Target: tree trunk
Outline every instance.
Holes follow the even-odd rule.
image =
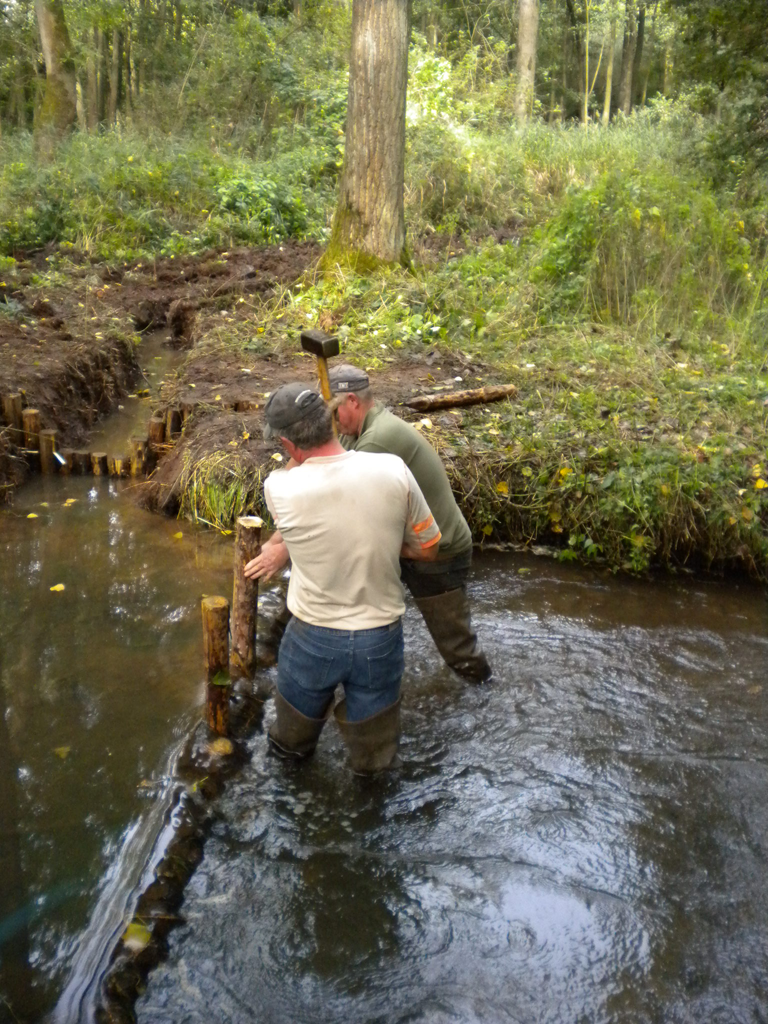
[[[585,113],[587,101],[585,82],[586,71],[584,45],[573,0],[566,0],[566,6],[572,28],[578,61],[579,103],[581,120],[585,122]]]
[[[525,122],[532,113],[534,97],[539,17],[539,0],[520,0],[517,48],[517,79],[514,104],[516,118],[519,123]]]
[[[91,34],[92,45],[88,49],[88,54],[86,62],[86,95],[85,99],[87,128],[91,131],[95,130],[98,124],[98,74],[97,65],[98,43],[98,29],[94,27]]]
[[[174,6],[174,38],[177,43],[181,41],[182,33],[182,20],[183,16],[181,3],[177,0]]]
[[[122,34],[118,28],[114,28],[112,35],[112,56],[109,80],[110,89],[109,94],[109,123],[116,123],[117,113],[121,97],[122,87]]]
[[[645,51],[645,58],[641,76],[641,84],[640,105],[645,107],[647,99],[647,93],[653,55],[656,29],[656,21],[658,9],[658,1],[654,6],[651,25],[651,30],[649,40],[649,44]]]
[[[411,0],[354,0],[353,9],[345,156],[331,240],[325,259],[327,266],[341,257],[362,265],[361,255],[388,262],[405,261],[404,184],[405,112]]]
[[[627,116],[631,112],[632,96],[632,82],[634,59],[636,44],[635,0],[626,0],[626,16],[624,32],[619,98],[619,107]]]
[[[38,111],[35,126],[38,133],[38,144],[49,156],[52,151],[53,137],[62,135],[74,125],[77,119],[75,66],[61,0],[35,0],[35,7],[46,70],[45,88],[42,102]]]
[[[616,16],[611,18],[609,53],[606,74],[604,104],[602,118],[602,125],[607,126],[610,121],[612,98],[613,76],[617,31]]]
[[[107,114],[107,46],[106,35],[103,30],[98,30],[98,97],[97,101],[98,121],[101,124],[105,122]]]
[[[646,6],[644,2],[640,2],[639,5],[636,46],[633,62],[632,77],[632,100],[633,108],[636,104],[636,95],[641,79],[641,65],[642,67],[645,34]]]

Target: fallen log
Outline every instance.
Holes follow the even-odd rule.
[[[478,404],[486,404],[513,397],[517,394],[517,388],[511,384],[505,385],[493,385],[476,389],[416,396],[403,402],[403,404],[415,410],[422,411]]]

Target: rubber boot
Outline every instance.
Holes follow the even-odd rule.
[[[399,765],[400,761],[397,755],[400,732],[400,700],[398,699],[394,704],[361,721],[349,722],[346,717],[346,700],[342,700],[334,710],[334,715],[348,751],[353,772],[359,775],[370,775]]]
[[[443,659],[453,670],[466,679],[476,682],[484,682],[490,679],[492,670],[485,656],[478,646],[477,637],[471,625],[469,600],[464,588],[458,588],[435,596],[416,598],[415,602]]]
[[[269,738],[276,752],[281,755],[298,759],[307,758],[313,754],[319,738],[330,712],[330,703],[324,717],[315,720],[304,715],[291,705],[278,691],[275,695],[275,702],[277,717],[269,731]]]

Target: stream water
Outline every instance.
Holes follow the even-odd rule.
[[[185,900],[182,925],[171,934],[169,960],[155,971],[137,1008],[139,1022],[383,1022],[737,1022],[768,1021],[768,625],[764,592],[745,584],[627,581],[524,556],[480,555],[472,585],[478,628],[497,672],[492,686],[462,685],[441,663],[412,605],[406,617],[407,657],[403,693],[403,769],[389,778],[367,782],[350,775],[336,731],[329,725],[313,761],[295,768],[268,755],[263,731],[251,741],[252,760],[218,801],[217,822]],[[83,1020],[106,950],[129,916],[129,901],[157,839],[173,782],[174,755],[199,712],[203,694],[199,598],[231,590],[232,541],[139,511],[126,492],[131,483],[68,477],[32,482],[0,518],[0,1020]]]

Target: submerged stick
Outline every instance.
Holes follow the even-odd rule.
[[[231,689],[231,679],[229,673],[229,602],[222,596],[205,597],[202,602],[204,649],[207,672],[207,718],[209,729],[220,735],[227,735],[229,727],[229,697]]]
[[[517,393],[517,389],[513,384],[489,386],[477,389],[417,396],[413,398],[405,400],[403,404],[415,410],[422,411],[460,406],[491,403],[507,398],[514,397]]]
[[[253,678],[256,666],[255,638],[258,591],[258,579],[245,579],[243,570],[246,564],[258,555],[261,549],[261,532],[263,524],[261,518],[250,516],[237,518],[234,561],[234,581],[232,611],[232,641],[231,664],[232,674],[238,677]]]

